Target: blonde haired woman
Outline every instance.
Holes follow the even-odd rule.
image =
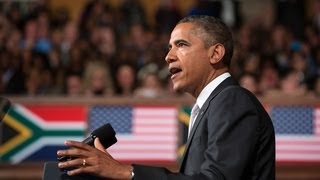
[[[90,96],[109,96],[114,94],[112,79],[110,73],[109,67],[107,64],[97,61],[90,61],[86,66],[84,76],[84,91],[85,95]]]

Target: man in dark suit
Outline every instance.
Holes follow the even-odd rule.
[[[177,91],[188,92],[197,99],[195,105],[199,110],[195,119],[191,119],[191,126],[186,147],[181,166],[180,171],[176,173],[171,172],[164,168],[139,165],[124,165],[113,159],[103,148],[99,140],[95,141],[95,148],[79,142],[68,141],[65,143],[75,149],[57,151],[59,156],[78,157],[70,161],[58,163],[60,168],[77,167],[76,169],[69,171],[70,175],[89,173],[99,176],[113,179],[158,180],[267,180],[275,180],[275,139],[273,126],[269,116],[255,96],[247,90],[237,85],[228,72],[233,52],[233,42],[231,33],[224,23],[215,18],[207,16],[191,16],[183,19],[179,22],[172,32],[169,44],[169,51],[166,57],[173,84],[173,88]]]

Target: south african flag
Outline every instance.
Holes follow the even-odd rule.
[[[82,140],[86,131],[87,107],[82,105],[46,104],[33,105],[23,104],[14,104],[5,116],[3,121],[0,125],[0,162],[17,163],[29,161],[39,161],[56,160],[56,151],[59,149],[65,148],[64,141],[68,139],[78,140]]]

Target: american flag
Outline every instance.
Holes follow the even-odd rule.
[[[97,106],[93,106],[89,113],[89,130],[90,132],[106,123],[110,123],[115,131],[118,142],[109,148],[108,151],[112,156],[118,160],[128,162],[143,162],[166,163],[171,163],[177,161],[178,128],[177,115],[177,107],[173,106]]]
[[[277,162],[293,163],[296,162],[320,162],[320,108],[311,106],[274,106],[271,111],[271,117],[273,121],[276,134],[276,158]]]

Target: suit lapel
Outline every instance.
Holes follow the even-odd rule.
[[[234,85],[235,83],[234,79],[230,77],[225,80],[219,85],[217,87],[211,94],[204,104],[202,108],[201,108],[191,131],[188,139],[187,140],[183,156],[182,157],[181,166],[180,170],[181,172],[184,168],[185,163],[186,155],[187,154],[191,143],[194,135],[197,129],[199,124],[203,117],[205,113],[206,112],[211,100],[217,95],[225,88],[230,85]]]

